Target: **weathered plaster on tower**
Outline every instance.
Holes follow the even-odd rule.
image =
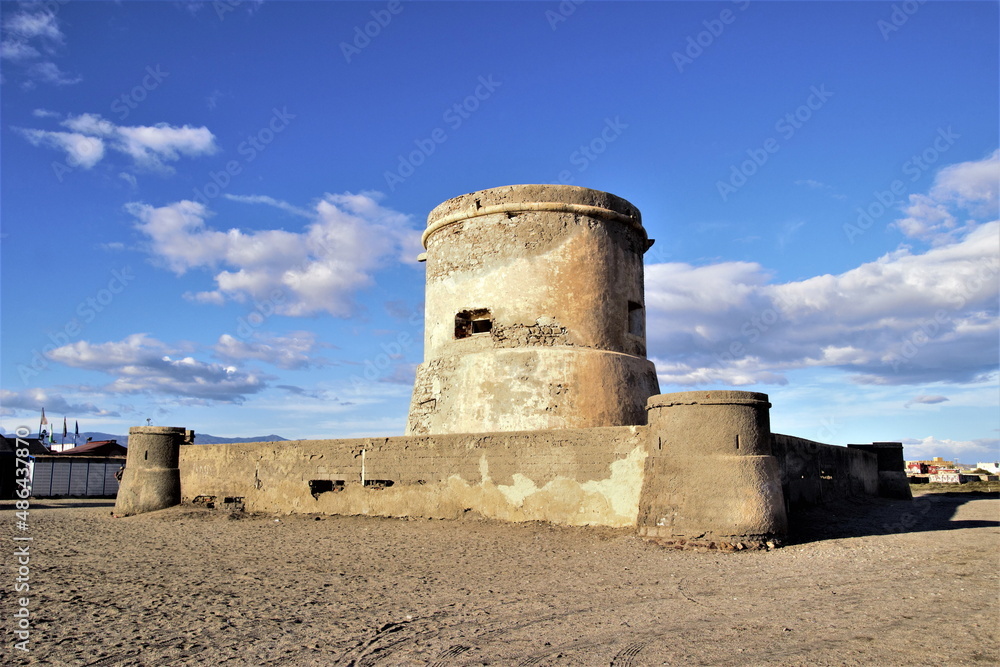
[[[609,193],[571,186],[519,185],[486,190],[451,199],[431,211],[423,238],[427,253],[425,360],[418,369],[406,434],[488,432],[645,424],[645,400],[659,391],[654,368],[646,357],[642,255],[650,245],[636,207]]]

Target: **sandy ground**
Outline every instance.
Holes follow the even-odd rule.
[[[664,550],[621,530],[558,527],[544,524],[509,525],[470,517],[461,521],[299,516],[242,516],[184,506],[124,520],[111,518],[112,501],[33,500],[28,532],[17,532],[14,511],[0,513],[7,546],[15,535],[31,535],[30,653],[12,650],[14,557],[4,546],[8,581],[0,587],[6,642],[0,663],[63,665],[830,665],[955,665],[1000,663],[1000,527],[1000,499],[983,495],[934,493],[909,504],[887,501],[843,511],[832,521],[797,520],[791,545],[770,552],[704,553]]]

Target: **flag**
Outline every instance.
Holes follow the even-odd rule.
[[[48,439],[50,444],[55,444],[54,438],[54,434],[51,430],[48,435]]]
[[[45,415],[44,406],[41,411],[41,416],[40,425],[47,425],[48,421]]]
[[[74,442],[79,436],[79,429],[78,420],[75,420],[75,427]]]
[[[63,433],[63,437],[64,439],[67,435],[67,421],[65,417],[64,416]]]

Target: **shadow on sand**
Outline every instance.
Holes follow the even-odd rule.
[[[788,543],[792,544],[844,538],[903,533],[912,533],[1000,526],[1000,520],[953,520],[961,505],[975,500],[1000,498],[999,493],[973,492],[945,492],[941,493],[926,493],[915,496],[912,501],[880,499],[872,499],[856,503],[845,504],[835,507],[810,507],[793,511],[789,519],[789,536]]]

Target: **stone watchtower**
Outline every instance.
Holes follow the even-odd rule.
[[[130,428],[126,466],[118,491],[114,513],[119,516],[127,516],[161,509],[179,504],[181,497],[181,490],[179,466],[179,452],[181,444],[194,442],[194,432],[185,428],[145,426]]]
[[[643,255],[652,244],[642,225],[639,210],[627,201],[606,192],[564,185],[515,185],[479,191],[446,201],[431,212],[422,239],[427,265],[425,319],[425,357],[417,372],[407,427],[407,435],[538,430],[646,424],[646,400],[659,392],[654,366],[646,357]]]

